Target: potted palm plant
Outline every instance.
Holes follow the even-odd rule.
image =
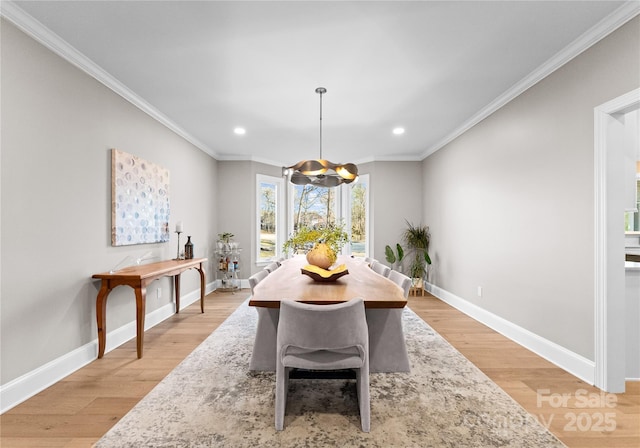
[[[428,251],[430,239],[429,227],[425,225],[415,225],[407,220],[407,226],[402,234],[402,238],[410,253],[412,258],[409,270],[409,274],[412,279],[413,286],[417,286],[422,280],[425,274],[426,266],[431,264],[431,260]]]

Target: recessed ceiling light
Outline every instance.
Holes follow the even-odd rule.
[[[234,129],[234,133],[237,135],[245,135],[247,130],[241,127],[237,127]]]
[[[393,131],[392,131],[394,135],[400,135],[404,134],[405,130],[405,129],[401,127],[398,127],[394,128]]]

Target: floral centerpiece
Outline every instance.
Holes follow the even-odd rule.
[[[345,244],[349,241],[348,235],[344,229],[344,224],[331,224],[321,228],[311,227],[301,227],[283,244],[283,251],[286,253],[307,253],[307,259],[309,263],[320,267],[326,269],[332,265],[337,260],[337,255]]]

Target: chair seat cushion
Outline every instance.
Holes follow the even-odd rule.
[[[352,347],[343,349],[321,350],[311,350],[292,346],[288,346],[286,352],[282,359],[283,366],[311,370],[325,370],[348,369],[360,368],[364,365],[364,361],[361,356],[359,351],[356,347]]]

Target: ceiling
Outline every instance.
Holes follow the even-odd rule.
[[[331,1],[305,2],[281,1],[18,1],[11,4],[14,23],[31,20],[30,27],[44,29],[45,40],[58,40],[57,47],[73,46],[65,52],[83,63],[87,71],[100,73],[98,77],[208,153],[221,160],[255,160],[284,165],[319,156],[319,85],[328,89],[323,98],[322,142],[324,158],[337,162],[360,162],[372,160],[421,160],[555,68],[594,42],[585,37],[606,34],[602,25],[630,4],[616,1]],[[234,127],[246,128],[246,135],[234,135]],[[395,136],[391,129],[401,126],[406,132]]]

